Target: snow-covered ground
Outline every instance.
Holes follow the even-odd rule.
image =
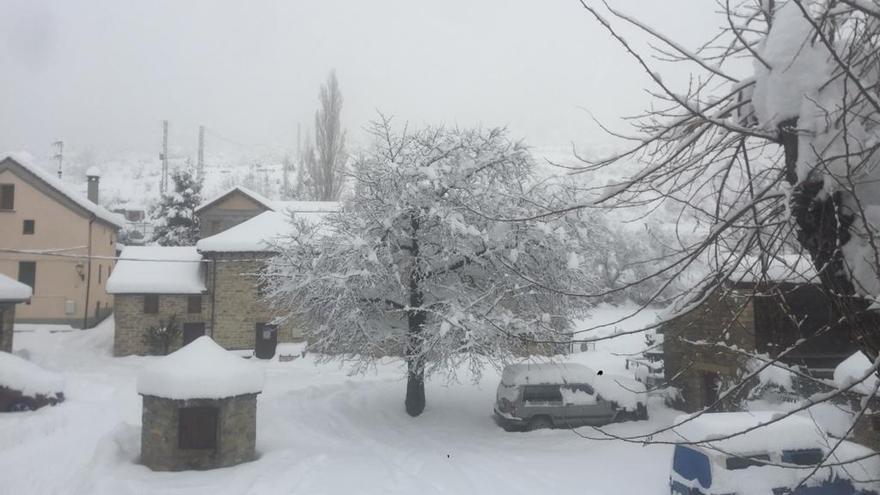
[[[464,371],[453,385],[442,379],[430,381],[427,391],[428,406],[422,417],[410,418],[404,412],[401,362],[390,359],[365,376],[352,375],[337,364],[316,365],[312,356],[288,362],[265,362],[266,384],[258,403],[257,461],[211,472],[156,473],[138,464],[141,402],[135,390],[138,370],[157,358],[143,357],[111,358],[112,322],[91,330],[64,332],[58,327],[19,326],[15,335],[15,350],[38,364],[65,375],[67,402],[30,413],[0,414],[0,492],[23,494],[90,494],[191,493],[229,494],[316,493],[334,494],[373,493],[666,493],[671,448],[589,440],[564,430],[508,434],[494,424],[491,415],[499,374],[490,368],[475,386]],[[632,434],[671,420],[675,413],[653,404],[651,421],[613,425],[611,431]],[[589,362],[590,352],[577,357],[580,362]]]
[[[257,460],[231,468],[201,472],[159,473],[139,465],[141,400],[135,391],[138,371],[158,358],[146,357],[111,358],[113,324],[109,320],[92,331],[64,331],[64,327],[17,325],[14,350],[43,367],[65,375],[67,400],[63,404],[29,413],[0,414],[0,493],[21,494],[271,494],[444,493],[667,494],[672,447],[586,439],[567,429],[508,434],[494,425],[491,415],[499,373],[489,367],[475,385],[465,370],[454,384],[438,378],[427,386],[428,407],[422,417],[410,418],[404,412],[401,362],[387,359],[366,375],[353,375],[337,364],[316,364],[313,355],[287,362],[259,362],[267,373],[264,389],[258,400]],[[634,352],[643,345],[640,334],[597,344],[597,349],[574,355],[572,360],[613,372],[623,372],[623,356],[615,354]],[[607,426],[609,432],[625,435],[646,432],[671,423],[677,414],[655,400],[649,404],[651,420]],[[596,314],[606,321],[626,313],[627,309],[603,306]],[[654,319],[649,313],[617,329],[636,328]],[[598,436],[590,427],[577,430],[583,436]]]

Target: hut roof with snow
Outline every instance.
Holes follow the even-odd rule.
[[[236,355],[224,349],[207,336],[202,336],[177,351],[159,359],[153,364],[144,368],[138,376],[137,389],[139,394],[177,400],[200,399],[220,399],[243,395],[261,393],[264,381],[264,374],[257,364]]]
[[[0,302],[22,302],[31,298],[32,294],[32,288],[5,275],[0,274]]]

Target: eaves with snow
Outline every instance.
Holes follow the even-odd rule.
[[[275,210],[266,211],[248,220],[217,234],[198,241],[196,246],[199,252],[207,253],[216,252],[271,252],[275,250],[275,244],[291,234],[293,227],[291,220],[304,220],[310,223],[320,223],[329,214],[339,211],[341,203],[335,202],[307,201],[291,201],[289,202],[274,202]]]
[[[257,192],[242,186],[234,186],[203,201],[194,211],[197,213],[203,210],[236,192],[238,192],[260,204],[269,210],[276,210],[275,202],[268,198]]]
[[[200,294],[207,291],[205,283],[205,271],[201,256],[193,246],[172,247],[154,246],[126,246],[122,251],[113,272],[107,281],[106,289],[109,294]]]

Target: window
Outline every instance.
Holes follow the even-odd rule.
[[[157,314],[159,311],[159,296],[155,294],[144,295],[144,313],[149,314]]]
[[[202,295],[189,295],[187,301],[187,313],[201,313],[202,309]]]
[[[523,394],[523,401],[527,403],[561,403],[563,399],[559,386],[551,385],[538,385],[525,387]]]
[[[207,450],[216,449],[217,441],[218,409],[213,407],[187,407],[179,409],[178,445],[180,449],[192,449]]]
[[[101,284],[103,279],[103,267],[104,266],[100,265],[98,267],[98,284]]]
[[[15,186],[12,184],[0,184],[0,210],[14,210],[14,198]]]
[[[744,469],[753,466],[763,466],[770,462],[770,458],[768,454],[762,454],[746,457],[728,457],[726,460],[726,468],[729,470],[735,470]]]
[[[31,288],[35,290],[36,269],[36,262],[30,261],[21,261],[19,264],[19,270],[18,281],[25,284],[30,286]]]
[[[35,221],[33,220],[23,220],[23,227],[22,231],[24,235],[33,235],[35,232]]]
[[[816,449],[787,450],[782,452],[782,462],[802,466],[813,466],[821,463],[824,457],[822,449],[814,448]]]
[[[97,303],[96,301],[95,313],[95,317],[96,319],[100,317],[101,305],[100,301],[98,301]]]

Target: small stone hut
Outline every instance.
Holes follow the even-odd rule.
[[[32,295],[32,291],[31,287],[4,275],[0,273],[0,351],[12,352],[13,334],[13,326],[15,318],[15,305],[22,302],[29,301]]]
[[[845,395],[853,415],[854,424],[852,432],[853,440],[865,446],[880,451],[880,396],[877,395],[878,379],[877,373],[873,369],[873,363],[862,352],[856,352],[840,364],[834,371],[834,384],[841,389],[849,389]],[[864,413],[859,416],[858,413],[864,409]]]
[[[264,376],[257,364],[226,351],[207,336],[202,336],[177,351],[159,359],[152,365],[145,368],[138,377],[138,392],[143,398],[141,462],[153,470],[162,471],[202,470],[231,466],[253,460],[255,452],[257,394],[262,391]]]

